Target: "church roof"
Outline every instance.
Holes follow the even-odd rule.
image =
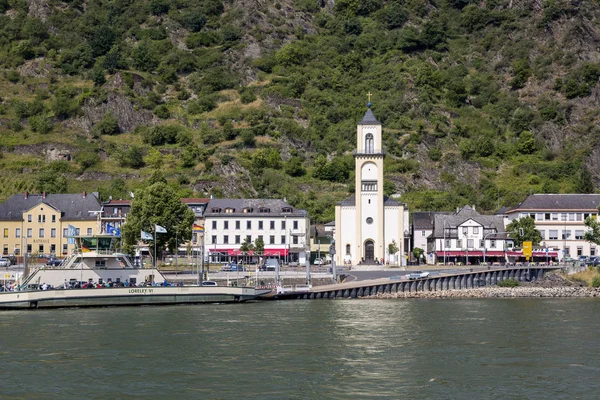
[[[362,119],[359,123],[359,125],[381,125],[381,124],[376,118],[370,108],[368,108],[365,114]]]
[[[405,205],[405,203],[402,203],[395,200],[386,196],[384,196],[384,206],[394,206]],[[336,204],[343,206],[355,206],[355,196],[352,196],[345,199],[338,203]]]

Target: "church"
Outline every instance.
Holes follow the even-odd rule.
[[[404,241],[409,237],[409,217],[406,205],[384,195],[384,180],[383,176],[385,153],[382,146],[382,126],[373,113],[369,101],[367,111],[357,126],[357,143],[354,151],[355,167],[355,194],[335,205],[335,253],[334,258],[337,265],[372,265],[377,264],[406,265],[410,244]],[[390,248],[397,251],[389,252]]]

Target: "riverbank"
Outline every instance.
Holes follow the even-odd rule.
[[[392,298],[450,298],[454,299],[465,298],[573,298],[600,297],[600,288],[572,287],[541,287],[523,286],[521,287],[508,288],[498,287],[485,287],[473,289],[455,290],[449,290],[430,292],[421,291],[417,292],[384,293],[366,297],[363,298],[391,299]]]

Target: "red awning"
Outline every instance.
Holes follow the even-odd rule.
[[[230,256],[236,256],[251,255],[249,256],[255,255],[253,251],[244,252],[239,250],[239,248],[235,249],[216,249],[212,248],[208,250],[211,253],[219,253],[226,254]],[[262,254],[264,256],[288,256],[288,249],[265,249]]]
[[[545,257],[546,255],[549,257],[558,257],[558,252],[550,252],[546,253],[545,251],[534,251],[533,253],[532,251],[532,256],[537,257]]]

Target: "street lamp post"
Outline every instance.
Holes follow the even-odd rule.
[[[503,232],[496,232],[488,233],[488,234],[484,236],[483,242],[483,262],[485,265],[486,261],[486,240],[489,236],[509,233],[505,231],[501,231]]]

